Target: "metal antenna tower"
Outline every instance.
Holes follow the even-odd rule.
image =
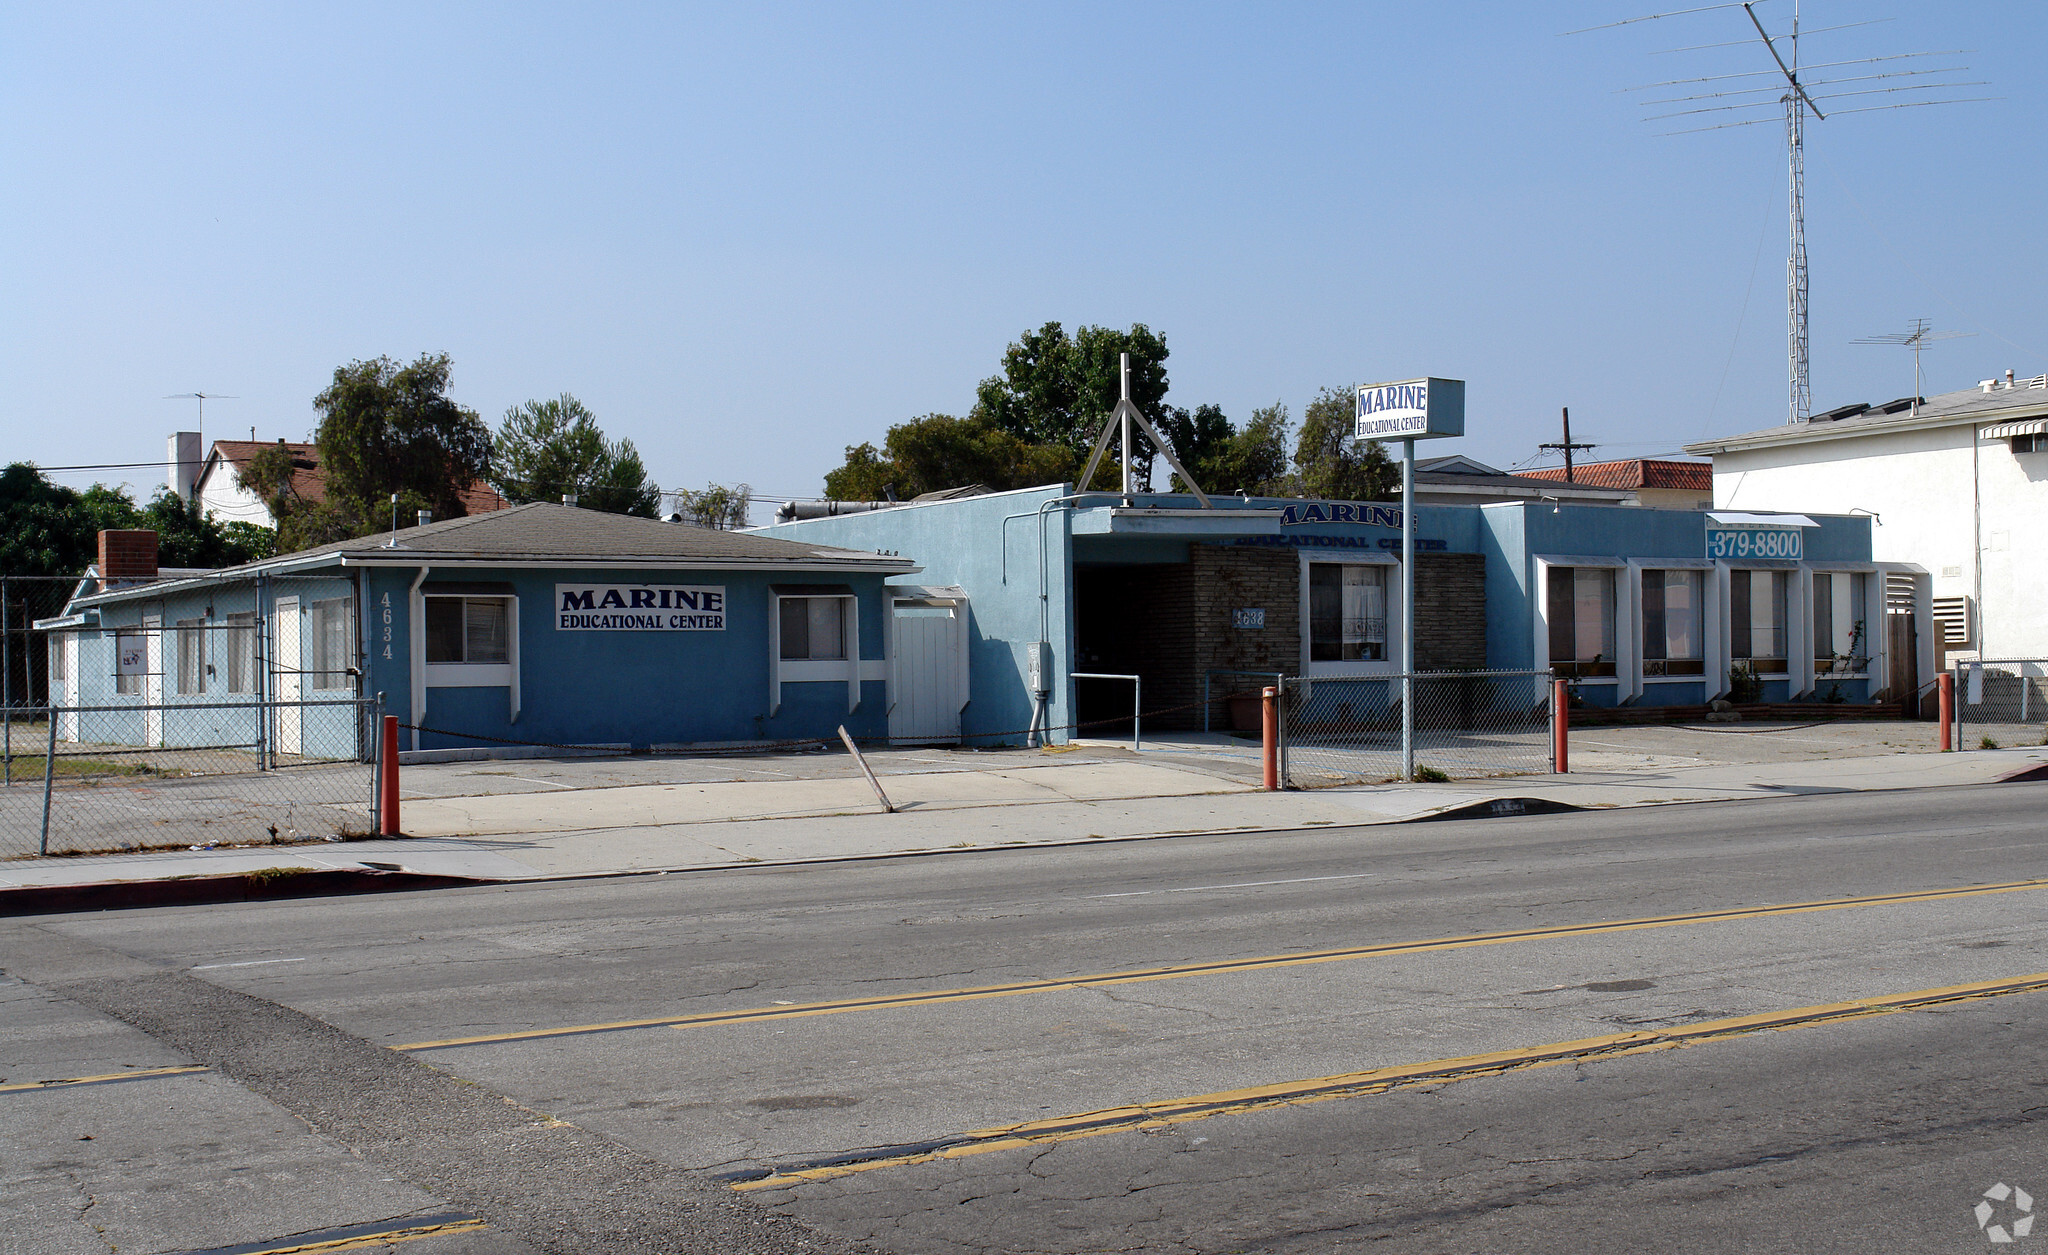
[[[1933,342],[1957,338],[1966,338],[1976,333],[1931,330],[1929,323],[1923,318],[1916,319],[1911,330],[1897,333],[1886,333],[1857,339],[1850,343],[1858,344],[1902,346],[1912,348],[1914,359],[1914,389],[1910,412],[1917,415],[1917,406],[1924,395],[1923,375],[1921,369],[1921,353],[1924,347]]]
[[[185,394],[173,394],[162,399],[195,399],[198,403],[198,419],[200,430],[204,433],[203,408],[205,399],[239,399],[226,394],[207,394],[199,392]]]
[[[1652,14],[1564,33],[1579,34],[1647,21],[1740,8],[1773,61],[1774,69],[1669,80],[1623,89],[1632,92],[1764,78],[1764,85],[1703,90],[1693,94],[1642,100],[1645,106],[1690,105],[1674,111],[1646,114],[1645,121],[1689,120],[1706,114],[1782,107],[1787,144],[1789,232],[1787,279],[1788,423],[1804,422],[1812,413],[1809,359],[1809,280],[1804,215],[1804,123],[1808,110],[1820,121],[1829,118],[1817,102],[1910,92],[1942,92],[1985,84],[1952,77],[1969,71],[1967,66],[1918,67],[1802,80],[1799,58],[1799,0],[1794,0],[1789,34],[1773,36],[1765,28],[1755,9],[1772,0],[1737,0],[1681,10]],[[1931,57],[1944,58],[1963,55],[1956,51],[1903,53],[1808,65],[1808,70],[1836,70]],[[1842,108],[1832,106],[1836,115],[1900,108],[1966,103],[1995,97],[1951,97],[1936,99],[1921,98]],[[1682,127],[1662,134],[1673,135],[1761,124],[1768,116]],[[1929,81],[1813,93],[1808,90],[1906,78],[1925,78]],[[1891,19],[1870,19],[1810,30],[1808,36],[1874,24]],[[1742,39],[1661,51],[1688,52],[1750,44]]]

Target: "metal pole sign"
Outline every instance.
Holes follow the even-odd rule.
[[[1400,642],[1402,775],[1405,782],[1415,779],[1414,725],[1414,603],[1415,599],[1414,546],[1414,449],[1416,440],[1464,435],[1464,381],[1428,377],[1402,381],[1363,385],[1357,387],[1354,438],[1359,441],[1394,438],[1402,441],[1402,554],[1401,601],[1402,629]]]

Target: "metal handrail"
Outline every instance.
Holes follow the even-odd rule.
[[[1132,748],[1134,752],[1141,748],[1140,729],[1140,713],[1142,709],[1140,696],[1141,688],[1141,676],[1134,674],[1106,673],[1088,673],[1072,672],[1069,677],[1073,679],[1094,679],[1127,680],[1133,683],[1133,733]]]

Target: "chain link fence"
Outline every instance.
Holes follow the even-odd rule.
[[[1969,749],[2048,744],[2048,659],[1990,660],[1958,664],[1955,675],[1955,712],[1958,748]]]
[[[1415,706],[1413,744],[1417,777],[1427,779],[1477,778],[1550,772],[1550,673],[1545,670],[1416,673],[1412,678]],[[1284,784],[1295,789],[1399,781],[1402,771],[1402,676],[1364,679],[1286,678],[1282,691],[1282,744]]]
[[[183,579],[118,623],[100,623],[100,612],[76,613],[73,594],[96,592],[76,578],[5,577],[0,587],[0,858],[343,838],[373,832],[375,700],[362,697],[352,583],[328,579],[274,581],[262,587]]]

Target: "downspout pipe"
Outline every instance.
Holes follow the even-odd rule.
[[[424,600],[420,591],[432,568],[423,564],[411,583],[408,593],[409,638],[408,647],[410,682],[410,715],[412,750],[421,749],[419,726],[424,721],[426,697]]]

